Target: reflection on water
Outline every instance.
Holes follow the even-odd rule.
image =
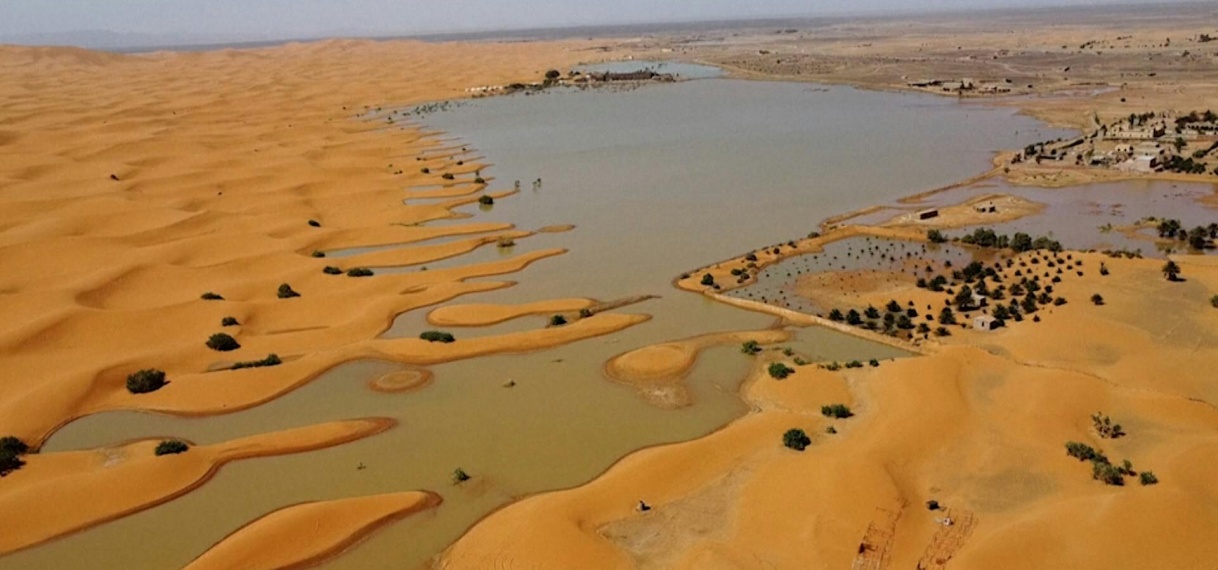
[[[488,211],[463,207],[478,222],[506,222],[525,229],[573,222],[575,231],[525,238],[507,253],[489,245],[463,257],[426,264],[430,270],[552,247],[570,248],[568,255],[545,259],[510,277],[521,285],[454,301],[517,303],[575,295],[606,300],[653,293],[662,297],[624,310],[652,313],[654,320],[620,333],[541,352],[490,357],[432,367],[436,381],[419,392],[378,394],[364,384],[395,365],[372,362],[350,363],[267,405],[226,416],[190,419],[135,413],[105,413],[70,424],[50,440],[48,449],[84,449],[142,436],[173,435],[204,442],[342,418],[386,415],[400,421],[397,428],[371,439],[317,452],[233,463],[196,491],[158,507],[0,560],[0,566],[18,568],[179,567],[233,530],[271,510],[298,502],[412,489],[431,489],[445,496],[438,511],[391,527],[330,566],[345,568],[415,567],[429,559],[480,517],[518,496],[584,483],[633,449],[705,435],[746,411],[735,391],[751,363],[733,346],[706,351],[688,377],[695,405],[674,411],[652,407],[629,388],[605,380],[601,366],[614,355],[646,345],[717,331],[758,329],[774,325],[773,319],[674,290],[670,279],[686,270],[757,247],[805,235],[827,216],[953,182],[986,168],[991,151],[1064,135],[1006,110],[978,108],[931,96],[867,92],[835,87],[813,92],[806,85],[714,79],[656,86],[632,91],[551,91],[535,96],[490,98],[426,116],[427,126],[461,137],[494,161],[492,192],[522,181],[523,193],[500,200]],[[826,330],[807,329],[793,342],[809,355],[838,360],[895,357],[900,351]],[[422,311],[398,318],[388,336],[415,336],[425,324]],[[475,476],[467,485],[452,487],[448,476],[458,465]],[[534,318],[497,326],[496,332],[539,325]],[[480,334],[463,328],[457,336]]]

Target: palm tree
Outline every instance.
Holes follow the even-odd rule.
[[[1162,271],[1168,281],[1177,281],[1178,277],[1181,272],[1181,268],[1173,261],[1170,260],[1163,266]]]

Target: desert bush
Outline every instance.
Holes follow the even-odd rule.
[[[862,317],[857,310],[851,309],[846,316],[846,321],[848,324],[856,326],[862,324]]]
[[[165,379],[166,375],[163,371],[154,369],[143,369],[129,375],[126,380],[126,387],[129,392],[133,394],[141,394],[153,392],[163,387],[166,383]]]
[[[8,451],[0,451],[0,477],[5,476],[11,472],[21,468],[25,463],[20,457],[19,455]]]
[[[877,319],[881,317],[879,310],[873,306],[869,306],[864,313],[867,318],[872,319]]]
[[[787,378],[791,374],[795,372],[795,370],[788,367],[783,363],[779,362],[774,362],[769,365],[768,370],[769,375],[774,378],[780,380]]]
[[[552,315],[549,320],[549,326],[556,327],[566,325],[568,322],[566,318],[561,315]]]
[[[1092,295],[1090,299],[1093,304],[1099,306],[1104,305],[1105,302],[1103,297],[1098,293]]]
[[[232,326],[237,326],[241,323],[234,317],[228,316],[223,318],[221,322],[221,326],[225,327]]]
[[[864,366],[861,361],[856,360],[845,363],[845,368],[850,369],[861,368]]]
[[[587,308],[583,308],[585,309],[580,309],[579,314],[580,318],[589,318],[593,316],[592,310]]]
[[[1092,478],[1101,481],[1108,485],[1117,486],[1122,486],[1124,483],[1124,475],[1120,469],[1106,462],[1093,461],[1092,466]]]
[[[704,286],[711,286],[715,284],[714,278],[711,274],[707,273],[702,276],[700,283]]]
[[[474,182],[477,184],[485,184],[486,182],[484,178],[480,176],[476,176],[478,177],[475,177]]]
[[[322,251],[318,250],[314,250],[310,255],[314,258],[322,258],[326,257],[326,254]]]
[[[942,508],[937,500],[930,500],[926,502],[928,510],[934,511]]]
[[[366,268],[359,267],[350,269],[345,274],[349,277],[362,277],[373,276],[374,272],[370,269]]]
[[[203,300],[224,300],[224,297],[218,294],[209,291],[202,294],[200,298]]]
[[[330,275],[340,275],[344,272],[341,268],[334,266],[327,266],[323,269],[323,273]]]
[[[1157,484],[1158,480],[1156,476],[1150,471],[1142,471],[1139,475],[1139,480],[1140,484],[1144,486],[1153,485]]]
[[[453,471],[451,477],[454,484],[459,484],[469,480],[471,476],[461,468],[459,467]]]
[[[757,353],[761,351],[761,349],[758,342],[754,340],[748,340],[743,343],[741,349],[741,353],[752,355]]]
[[[1067,454],[1081,461],[1095,461],[1108,462],[1107,458],[1099,451],[1092,447],[1084,443],[1071,441],[1066,443]]]
[[[943,325],[947,325],[956,324],[956,320],[953,311],[949,308],[946,307],[942,309],[938,318],[938,322]]]
[[[798,451],[804,451],[807,446],[811,444],[811,440],[803,430],[798,428],[794,428],[786,431],[783,436],[783,445],[788,448]]]
[[[502,249],[503,248],[508,248],[513,247],[517,244],[512,238],[504,236],[506,237],[500,237],[497,241],[497,247]]]
[[[830,311],[828,318],[832,321],[838,322],[843,321],[845,317],[840,310],[835,308]],[[1215,296],[1215,299],[1218,299],[1218,296]],[[1218,307],[1218,305],[1214,306]]]
[[[155,449],[155,455],[158,456],[178,454],[186,452],[189,448],[189,445],[182,441],[178,440],[166,440],[159,443]]]
[[[207,340],[206,345],[213,350],[224,352],[240,349],[240,345],[235,338],[225,333],[215,333]]]
[[[936,336],[943,337],[951,336],[950,331],[945,327],[941,326],[936,328],[934,332]]]
[[[431,342],[451,343],[455,341],[455,337],[450,333],[439,331],[427,331],[420,334],[419,338]]]
[[[277,355],[272,353],[265,358],[260,360],[239,362],[235,363],[232,367],[233,370],[252,368],[276,366],[282,364],[282,360]]]
[[[848,406],[841,404],[830,405],[822,406],[821,411],[823,416],[839,419],[844,419],[852,417],[853,413]]]
[[[493,205],[495,202],[493,197],[488,195],[484,195],[478,198],[479,204],[484,205]]]
[[[421,168],[421,173],[426,174],[430,174],[430,169],[426,167],[422,167],[424,168]]]
[[[321,225],[319,221],[312,219],[311,219],[307,222],[309,226],[317,228],[321,227]]]
[[[28,445],[18,438],[14,436],[7,436],[3,437],[0,437],[0,453],[7,453],[16,456],[25,455],[29,450]]]
[[[445,180],[454,180],[455,176],[451,173],[445,173],[440,177]]]
[[[932,243],[945,243],[947,239],[940,230],[932,229],[927,232],[927,239]]]
[[[1162,268],[1162,272],[1168,281],[1178,281],[1181,270],[1177,263],[1169,260]]]
[[[871,359],[868,364],[872,367],[878,367],[880,366],[880,362],[876,359]]]
[[[1110,417],[1097,412],[1091,416],[1093,422],[1093,426],[1102,439],[1116,439],[1126,435],[1121,425],[1112,423]]]
[[[278,299],[286,299],[290,298],[299,297],[300,295],[292,289],[290,285],[285,282],[278,287],[277,294]]]
[[[1212,307],[1217,308],[1218,308],[1218,295],[1215,295],[1210,298],[1210,303]]]

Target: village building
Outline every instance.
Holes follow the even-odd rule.
[[[990,331],[1000,328],[1003,324],[1001,320],[989,315],[981,315],[974,318],[973,323],[973,328],[977,330]]]

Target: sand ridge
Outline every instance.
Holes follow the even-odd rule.
[[[379,528],[404,517],[437,508],[443,501],[437,494],[426,492],[403,492],[389,494],[314,502],[291,506],[271,513],[236,531],[185,567],[189,570],[220,570],[225,569],[266,570],[310,567],[340,555]]]
[[[226,463],[243,459],[303,452],[332,446],[372,436],[394,426],[393,419],[376,418],[322,424],[254,436],[212,445],[197,445],[178,455],[155,456],[153,452],[160,440],[146,440],[98,450],[49,453],[28,456],[26,466],[6,476],[0,491],[0,503],[6,512],[23,512],[21,525],[10,525],[0,540],[0,553],[13,552],[92,525],[99,524],[168,501],[203,484]]]

